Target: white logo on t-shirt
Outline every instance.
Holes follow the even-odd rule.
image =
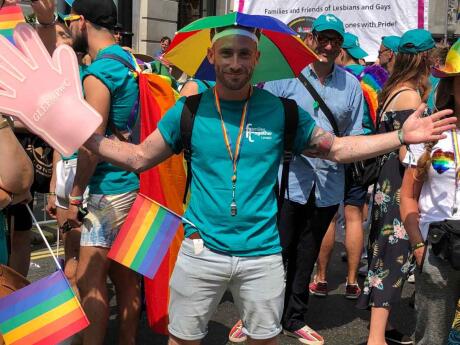
[[[268,131],[264,128],[257,128],[253,127],[253,124],[249,123],[246,126],[246,133],[245,135],[249,142],[253,143],[255,140],[254,141],[254,136],[258,137],[263,140],[271,140],[272,138],[272,134],[274,134],[270,131]]]

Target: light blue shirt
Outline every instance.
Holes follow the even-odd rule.
[[[290,164],[289,181],[289,199],[295,203],[306,204],[313,187],[315,187],[316,206],[321,207],[336,205],[343,201],[345,176],[344,166],[330,161],[316,158],[309,158],[302,155],[296,155]],[[312,68],[308,66],[301,72],[312,84],[328,106],[334,115],[341,135],[359,135],[363,133],[362,125],[363,117],[363,94],[359,83],[355,77],[343,69],[334,66],[333,70],[322,85]],[[295,100],[299,106],[308,112],[316,122],[318,126],[329,132],[333,132],[332,126],[313,98],[298,79],[287,79],[265,83],[264,88],[275,95]]]

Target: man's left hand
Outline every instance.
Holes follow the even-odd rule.
[[[426,107],[426,104],[421,104],[417,110],[412,114],[409,117],[405,122],[402,128],[403,134],[403,139],[405,144],[415,144],[434,141],[437,141],[446,137],[443,132],[456,128],[457,117],[453,116],[449,116],[454,112],[451,110],[443,110],[426,117],[422,117]]]

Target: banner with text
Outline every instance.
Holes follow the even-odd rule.
[[[362,48],[369,54],[366,61],[374,61],[377,57],[379,47],[382,36],[393,35],[402,35],[406,30],[417,28],[426,28],[428,21],[428,0],[381,0],[377,1],[363,0],[264,0],[234,0],[234,10],[251,14],[269,15],[277,18],[289,25],[296,31],[300,33],[310,31],[312,21],[320,15],[326,13],[333,13],[344,21],[346,32],[351,32],[359,37]]]

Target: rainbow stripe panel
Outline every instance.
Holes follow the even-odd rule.
[[[108,257],[129,268],[143,275],[152,279],[155,275],[181,223],[181,218],[169,211],[165,208],[141,194],[139,194],[131,209],[125,222],[108,254]]]
[[[450,73],[456,73],[460,72],[460,39],[456,41],[456,42],[450,49],[446,59],[445,67],[444,71]]]
[[[4,36],[14,44],[13,36],[13,32],[16,25],[20,23],[25,22],[24,16],[21,7],[18,5],[14,6],[6,6],[0,9],[0,34]]]
[[[53,345],[59,343],[87,327],[89,323],[80,305],[62,271],[58,270],[50,276],[33,283],[5,297],[0,300],[0,331],[7,345]]]

